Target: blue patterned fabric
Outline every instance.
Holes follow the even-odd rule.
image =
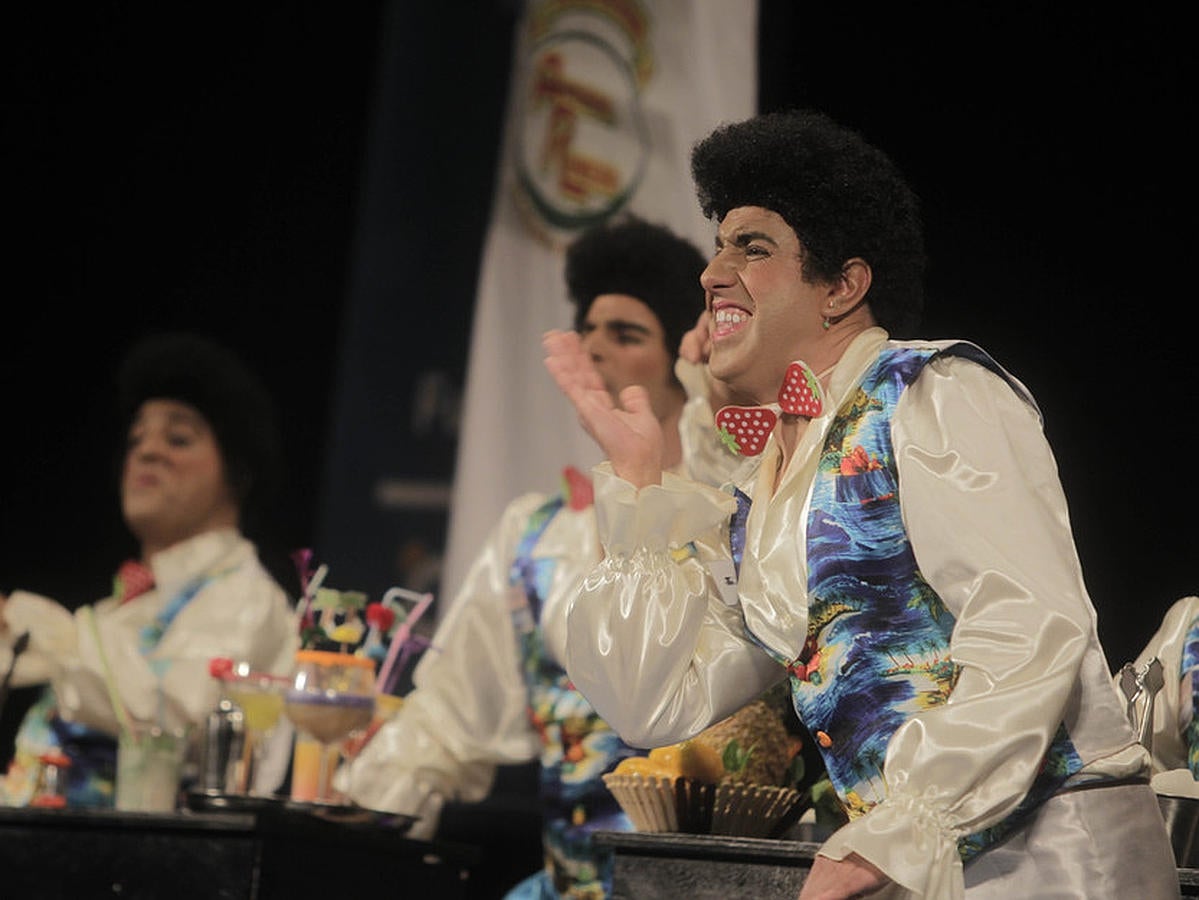
[[[730,545],[735,573],[739,577],[741,564],[744,552],[746,522],[752,502],[748,495],[734,487],[733,494],[737,504],[737,509],[730,520]]]
[[[158,645],[166,631],[177,616],[196,595],[209,584],[233,570],[232,568],[221,572],[203,574],[185,585],[180,592],[170,599],[156,617],[143,628],[139,636],[139,648],[143,656],[148,656]],[[155,672],[161,677],[162,671]]]
[[[1176,674],[1181,679],[1187,679],[1191,696],[1193,715],[1183,731],[1183,738],[1187,747],[1188,767],[1195,778],[1199,781],[1199,617],[1190,626],[1184,642],[1180,671]]]
[[[548,657],[539,626],[542,604],[552,583],[555,559],[536,558],[533,553],[544,531],[565,505],[562,496],[551,498],[530,517],[510,571],[510,583],[520,596],[514,598],[512,621],[519,643],[529,701],[529,716],[541,739],[540,794],[543,817],[543,845],[547,868],[522,882],[507,895],[506,900],[565,898],[601,900],[610,893],[612,870],[611,853],[594,848],[591,837],[596,830],[631,830],[631,823],[603,782],[602,775],[614,769],[621,759],[637,754],[606,725],[570,681],[564,669]]]

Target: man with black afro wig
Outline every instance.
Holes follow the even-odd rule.
[[[683,335],[694,326],[703,305],[703,290],[698,277],[707,262],[695,244],[665,228],[629,214],[585,231],[566,248],[565,275],[568,294],[575,308],[575,329],[579,330],[594,299],[602,294],[620,294],[637,298],[651,309],[660,322],[667,351],[677,357]]]
[[[692,171],[702,212],[717,222],[736,207],[759,207],[775,211],[794,231],[800,243],[805,279],[825,282],[839,276],[845,262],[855,256],[869,261],[873,275],[867,300],[875,320],[894,337],[911,337],[923,310],[925,253],[918,198],[888,156],[848,129],[815,110],[790,113],[773,113],[718,128],[693,148]]]
[[[41,756],[54,749],[67,755],[64,794],[68,806],[101,807],[113,805],[117,738],[132,721],[202,738],[204,720],[218,698],[219,683],[209,669],[217,657],[241,661],[255,671],[289,674],[299,642],[288,595],[261,563],[256,545],[243,534],[243,514],[249,505],[264,502],[279,460],[273,405],[263,385],[232,352],[205,338],[190,334],[166,334],[145,339],[130,349],[118,373],[119,409],[126,439],[119,480],[122,516],[139,549],[116,569],[111,596],[72,611],[52,600],[20,589],[0,599],[0,668],[7,669],[17,639],[28,643],[14,670],[14,686],[48,684],[20,722],[13,759],[0,786],[0,802],[19,806],[30,802]],[[291,749],[280,742],[255,788],[271,792],[281,783]]]
[[[204,417],[216,436],[228,481],[240,511],[240,527],[250,532],[262,524],[280,487],[281,451],[276,405],[261,379],[229,348],[197,333],[165,333],[145,338],[135,344],[127,354],[118,373],[119,414],[127,432],[143,403],[150,399],[176,400],[192,407]]]
[[[546,335],[546,364],[609,460],[596,477],[596,505],[604,556],[571,597],[567,615],[568,671],[573,682],[620,735],[635,746],[657,747],[687,738],[785,679],[800,718],[812,734],[846,820],[825,840],[806,878],[799,898],[868,896],[957,898],[1179,896],[1173,853],[1148,775],[1151,766],[1114,688],[1074,543],[1066,499],[1038,409],[1029,391],[984,350],[969,341],[909,339],[920,312],[925,255],[916,196],[891,160],[858,132],[814,110],[765,114],[718,128],[693,148],[692,167],[701,208],[715,223],[715,251],[701,276],[708,311],[706,351],[709,374],[746,402],[716,411],[715,422],[731,447],[761,460],[748,515],[741,498],[665,471],[659,461],[666,437],[632,388],[614,406],[597,385],[592,362],[568,334]],[[678,547],[710,547],[714,559],[678,561]]]

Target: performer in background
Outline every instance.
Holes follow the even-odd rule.
[[[491,788],[496,766],[540,758],[545,868],[512,889],[509,898],[604,897],[610,886],[610,858],[591,847],[593,830],[626,830],[630,823],[600,778],[635,751],[618,737],[571,684],[561,665],[565,649],[565,605],[581,577],[600,559],[590,481],[579,471],[567,470],[561,494],[529,494],[514,499],[492,531],[414,674],[414,688],[397,714],[368,742],[348,773],[339,773],[359,805],[419,816],[411,834],[432,837],[445,800],[482,801]],[[679,367],[699,393],[689,402],[674,369],[680,340],[704,310],[699,279],[705,261],[697,247],[659,226],[631,217],[586,231],[567,248],[565,275],[579,341],[596,374],[598,388],[613,397],[633,383],[646,392],[647,412],[664,435],[661,462],[669,470],[685,472],[690,458],[699,470],[731,477],[752,467],[729,453],[716,440],[699,367]]]
[[[264,672],[289,673],[298,641],[287,595],[260,562],[255,545],[242,534],[242,523],[272,502],[272,480],[280,465],[274,406],[260,380],[227,349],[195,334],[168,334],[145,339],[131,350],[120,371],[120,412],[125,438],[120,491],[122,518],[139,545],[139,554],[118,566],[111,596],[72,611],[47,598],[20,589],[0,598],[0,671],[8,670],[14,642],[28,632],[27,647],[16,660],[13,685],[48,683],[49,687],[24,716],[3,788],[4,802],[20,806],[30,801],[38,756],[56,748],[70,758],[66,798],[74,806],[110,806],[113,801],[116,737],[119,725],[110,686],[131,720],[174,728],[200,725],[217,699],[217,684],[208,671],[214,656],[245,660]]]

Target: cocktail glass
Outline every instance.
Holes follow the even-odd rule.
[[[370,658],[326,651],[302,650],[297,653],[292,682],[284,696],[284,713],[297,729],[297,736],[293,764],[291,798],[297,801],[324,803],[334,802],[330,790],[330,769],[335,765],[340,742],[355,732],[369,726],[374,712],[374,663]]]
[[[225,691],[230,700],[242,710],[244,725],[244,741],[235,781],[238,793],[246,796],[270,794],[257,784],[268,742],[283,714],[285,695],[291,684],[291,678],[253,670],[248,662],[240,661],[234,663],[225,681]]]

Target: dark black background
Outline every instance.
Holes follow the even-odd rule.
[[[278,512],[272,547],[310,545],[319,531],[333,431],[342,336],[354,285],[360,221],[377,178],[409,186],[405,232],[396,245],[404,276],[393,301],[412,309],[412,330],[389,337],[399,359],[436,357],[461,385],[474,285],[491,189],[516,3],[371,3],[201,6],[108,2],[2,13],[0,54],[4,61],[4,465],[0,475],[0,590],[27,586],[75,603],[104,594],[115,561],[127,548],[110,475],[112,370],[128,342],[143,331],[182,327],[206,330],[243,352],[264,375],[284,406],[290,489]],[[760,74],[761,108],[812,104],[855,126],[893,155],[923,197],[931,262],[925,336],[975,339],[1027,384],[1040,402],[1065,483],[1082,563],[1113,666],[1137,651],[1173,598],[1199,589],[1193,520],[1196,430],[1189,342],[1195,238],[1190,138],[1194,80],[1180,22],[1151,5],[1129,6],[1117,18],[1091,10],[956,7],[949,15],[892,3],[884,10],[763,0]],[[402,104],[407,135],[384,171],[367,169],[379,103]],[[403,84],[380,90],[382,60],[399,61]]]

